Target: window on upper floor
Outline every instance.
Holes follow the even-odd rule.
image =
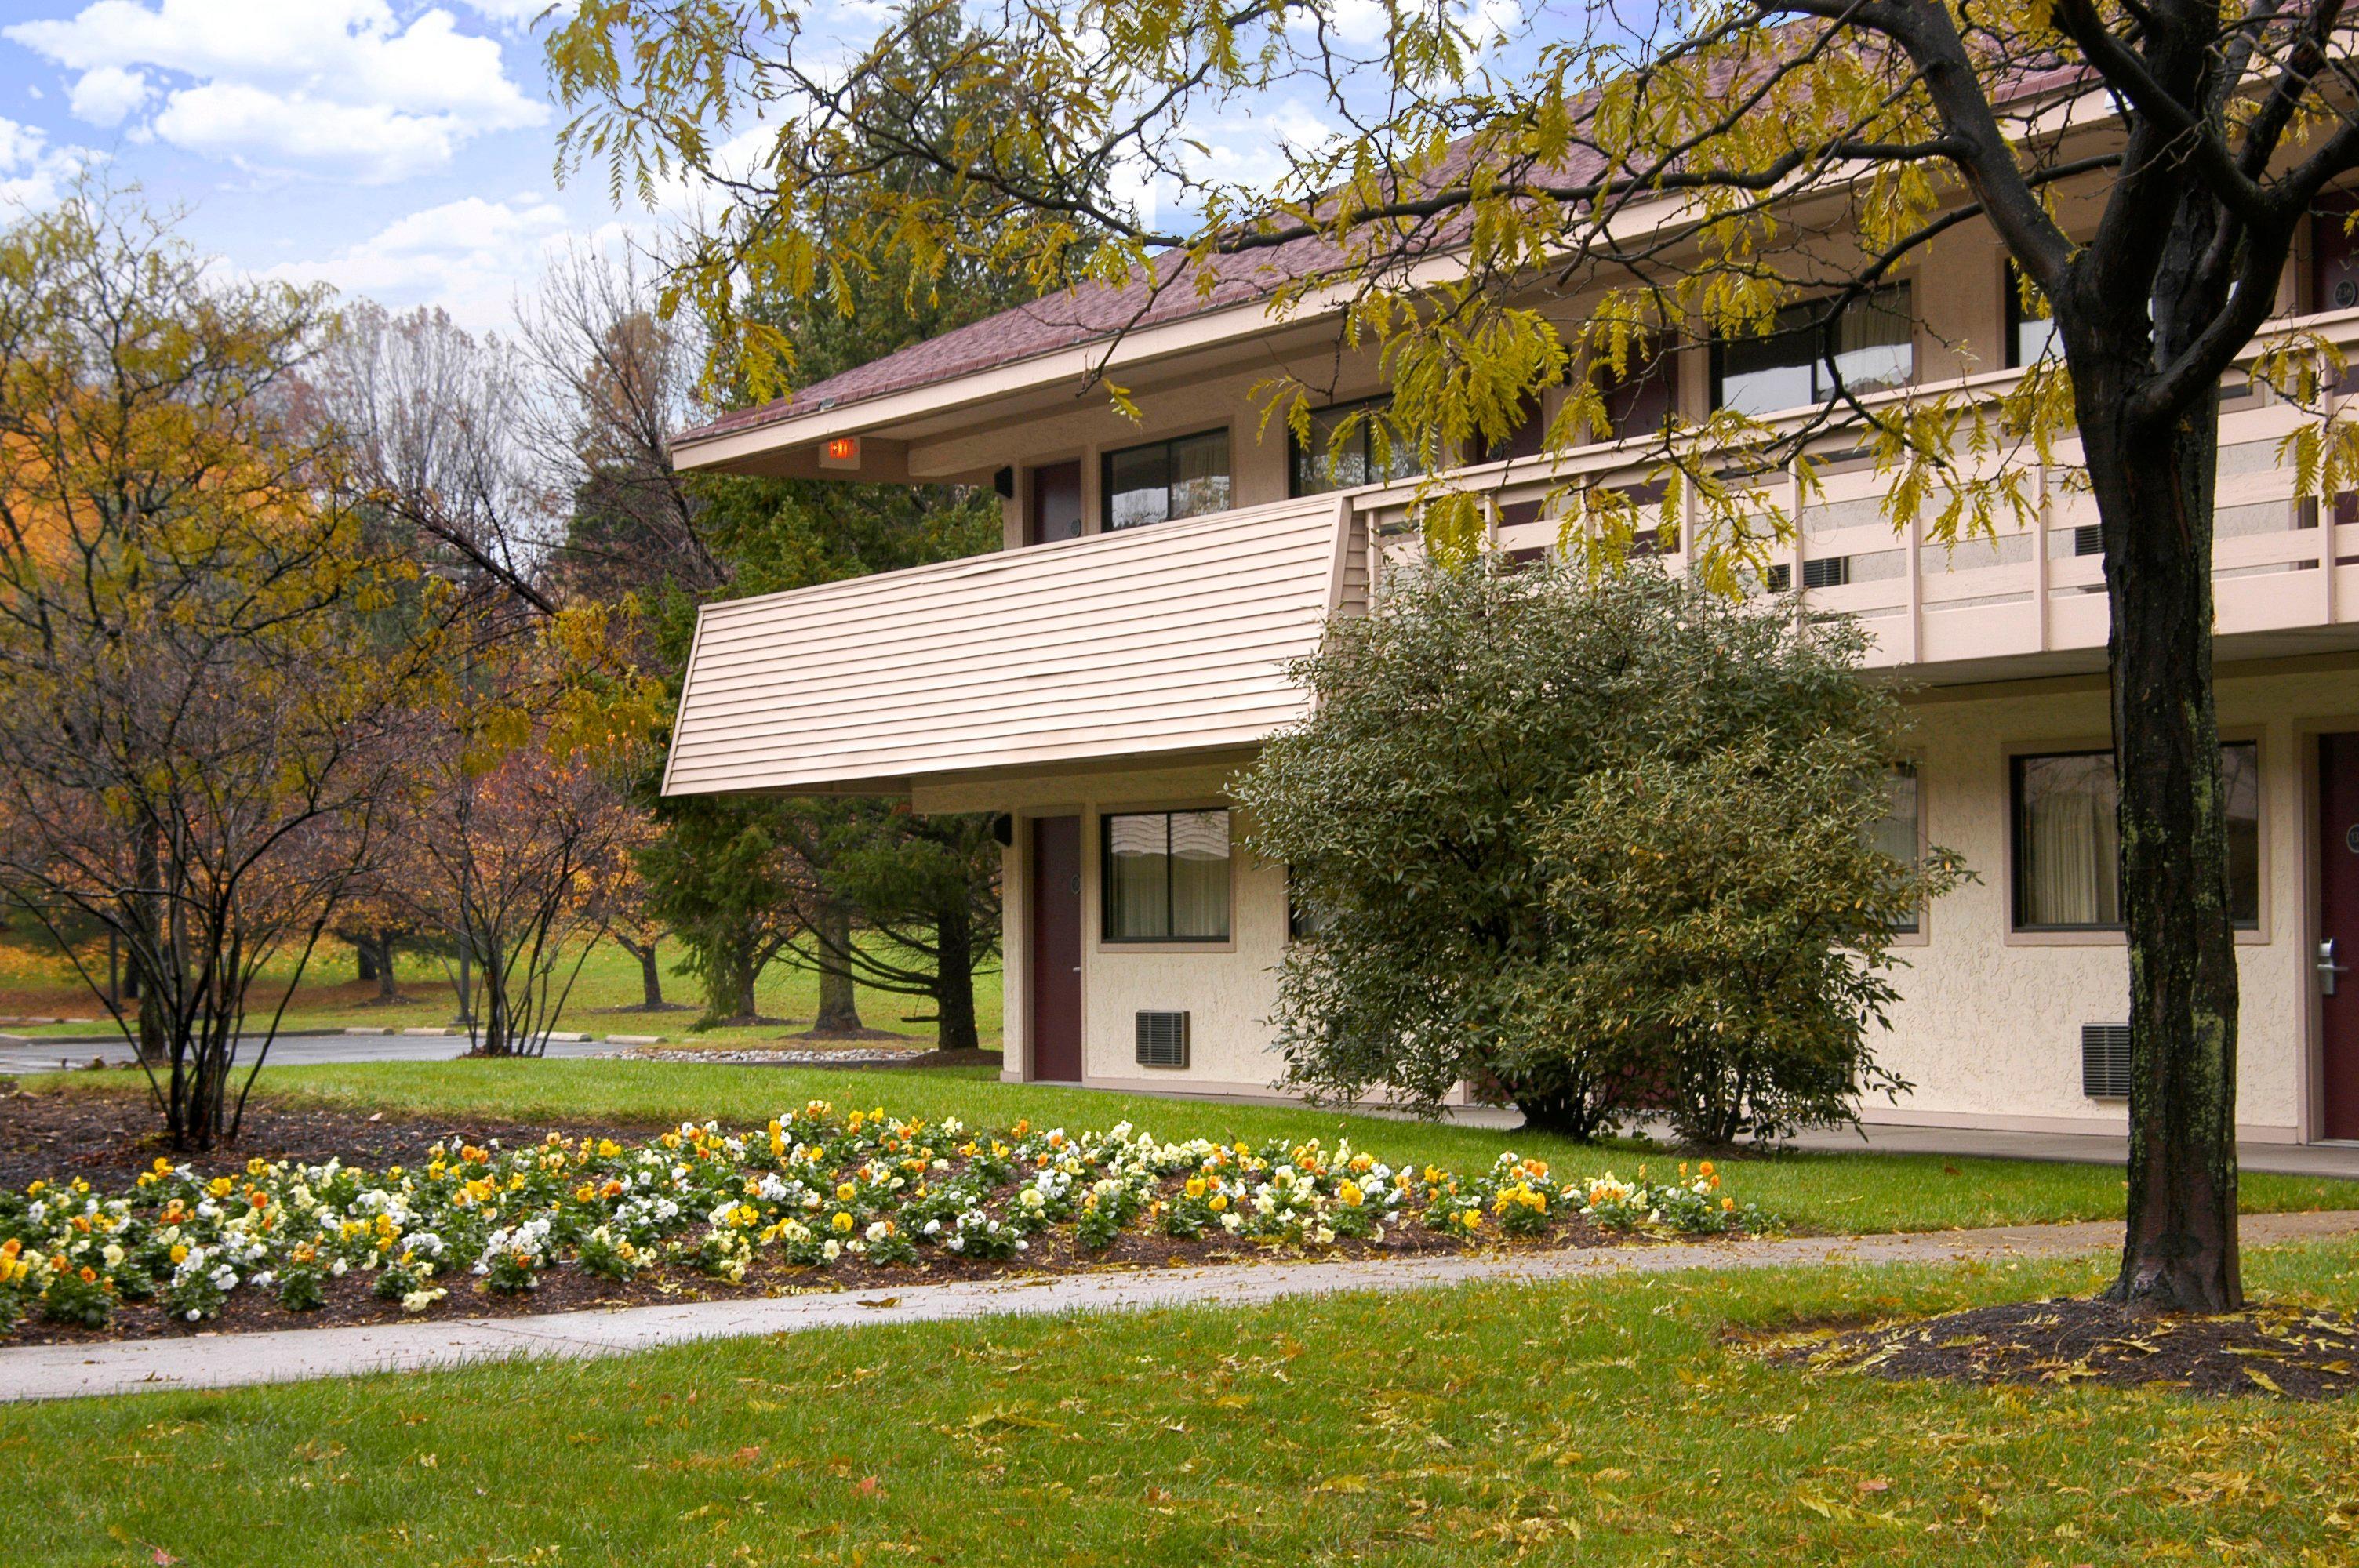
[[[1600,389],[1609,425],[1604,439],[1619,440],[1659,435],[1678,410],[1678,359],[1672,346],[1663,340],[1651,338],[1631,348],[1629,360],[1620,376],[1610,375]]]
[[[2106,751],[2017,755],[2011,763],[2014,926],[2024,931],[2119,930],[2122,925],[2116,875],[2118,851],[2117,795],[2114,757]],[[2259,902],[2259,801],[2257,746],[2249,741],[2221,745],[2220,766],[2227,827],[2227,899],[2232,922],[2242,928],[2257,926]]]
[[[1467,460],[1473,463],[1487,463],[1536,457],[1545,449],[1548,425],[1542,398],[1534,394],[1523,399],[1517,409],[1514,426],[1499,439],[1479,437],[1472,443]]]
[[[1716,337],[1712,343],[1712,405],[1754,416],[1822,403],[1835,395],[1836,378],[1826,361],[1823,316],[1826,301],[1792,306],[1779,312],[1773,331],[1763,337]],[[1835,325],[1834,361],[1843,386],[1855,395],[1907,384],[1915,375],[1911,287],[1904,282],[1878,288],[1848,305]]]
[[[1106,453],[1103,460],[1103,527],[1114,530],[1226,511],[1233,504],[1229,432],[1224,428],[1171,439],[1151,442]]]
[[[2310,218],[2310,311],[2321,312],[2359,307],[2359,231],[2354,231],[2354,219],[2359,219],[2359,198],[2351,192],[2333,192],[2320,198]]]
[[[1288,432],[1289,493],[1297,498],[1409,478],[1424,470],[1412,448],[1394,432],[1387,418],[1390,397],[1379,396],[1333,406],[1310,413],[1310,438],[1306,441]]]
[[[2033,314],[2033,308],[2026,303],[2022,273],[2011,259],[2003,266],[2006,368],[2018,369],[2034,364],[2052,350],[2060,359],[2063,348],[2056,339],[2056,324],[2049,314]],[[2043,300],[2037,308],[2044,312],[2046,308]]]
[[[1224,941],[1230,935],[1231,866],[1230,813],[1224,809],[1109,814],[1103,818],[1103,935],[1105,941]]]

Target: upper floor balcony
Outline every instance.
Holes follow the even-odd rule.
[[[1421,546],[1413,517],[1421,481],[1405,481],[1112,532],[706,608],[700,620],[666,780],[667,792],[903,790],[913,782],[1247,748],[1306,708],[1284,666],[1314,648],[1329,615],[1361,612]],[[1951,546],[1932,539],[1921,516],[1897,528],[1884,512],[1885,480],[1838,435],[1816,451],[1819,491],[1804,503],[1795,474],[1767,476],[1768,499],[1800,523],[1769,586],[1792,589],[1799,612],[1855,615],[1873,636],[1870,662],[1933,685],[2102,669],[2108,626],[2093,501],[2071,480],[2076,444],[2056,443],[2057,467],[2029,472],[2032,516]],[[2349,510],[2298,500],[2278,445],[2306,415],[2260,395],[2238,395],[2223,406],[2214,559],[2219,658],[2227,661],[2359,648],[2359,525]],[[1488,498],[1496,547],[1516,553],[1555,548],[1566,524],[1549,514],[1589,484],[1642,485],[1644,446],[1612,442],[1563,454],[1462,468],[1444,477]],[[2306,323],[2359,354],[2359,309]],[[1995,394],[2013,381],[2011,371],[1954,383],[1967,393]],[[1684,570],[1695,529],[1690,514],[1666,562]]]

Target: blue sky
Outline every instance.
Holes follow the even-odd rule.
[[[514,294],[538,275],[548,247],[572,234],[613,233],[617,218],[597,177],[560,189],[551,171],[560,112],[549,100],[538,43],[528,26],[546,0],[448,0],[435,5],[394,0],[5,0],[0,19],[0,201],[39,204],[54,199],[80,164],[101,160],[113,181],[137,184],[151,201],[185,207],[191,241],[240,270],[325,280],[396,306],[440,304],[471,327],[506,321]],[[647,215],[626,211],[621,220],[644,228]]]
[[[653,242],[666,219],[609,206],[601,170],[560,188],[552,169],[560,111],[550,102],[533,21],[545,0],[0,0],[0,210],[54,201],[80,168],[102,164],[110,182],[137,185],[151,202],[185,209],[188,237],[237,270],[332,284],[397,308],[439,305],[472,329],[500,327],[555,248],[583,238],[599,244]],[[1327,130],[1318,106],[1280,91],[1256,105],[1231,105],[1219,125],[1192,125],[1206,178],[1256,186],[1277,173],[1279,143],[1316,139]],[[866,40],[883,17],[886,0],[812,0],[811,30]],[[1379,0],[1335,0],[1338,32],[1352,43],[1382,38]],[[1470,13],[1508,27],[1526,11],[1515,0],[1463,0]]]

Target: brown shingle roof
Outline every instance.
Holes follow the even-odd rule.
[[[1200,291],[1192,276],[1176,276],[1184,258],[1173,252],[1158,259],[1149,275],[1118,287],[1094,282],[1046,296],[899,350],[760,406],[729,413],[676,438],[690,442],[759,427],[798,414],[837,407],[932,384],[1108,337],[1126,330],[1168,324],[1266,297],[1336,252],[1327,241],[1305,238],[1257,252],[1215,257],[1212,264],[1218,281],[1209,291]]]

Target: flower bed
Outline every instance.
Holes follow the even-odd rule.
[[[788,1274],[819,1279],[960,1265],[1086,1261],[1131,1247],[1212,1243],[1274,1249],[1433,1246],[1757,1231],[1772,1222],[1724,1194],[1709,1161],[1669,1182],[1556,1179],[1545,1162],[1506,1155],[1479,1176],[1391,1166],[1346,1144],[1161,1142],[1127,1124],[1078,1136],[1058,1129],[973,1132],[953,1119],[929,1125],[813,1102],[746,1134],[690,1123],[631,1147],[610,1139],[548,1140],[516,1148],[437,1142],[420,1169],[252,1160],[240,1174],[210,1175],[162,1159],[117,1196],[78,1180],[0,1192],[0,1334],[21,1323],[107,1330],[125,1303],[145,1303],[179,1325],[208,1324],[234,1303],[247,1318],[262,1302],[298,1314],[355,1293],[418,1314],[453,1299],[527,1298],[552,1280],[625,1284],[644,1274],[694,1273],[731,1286]]]

